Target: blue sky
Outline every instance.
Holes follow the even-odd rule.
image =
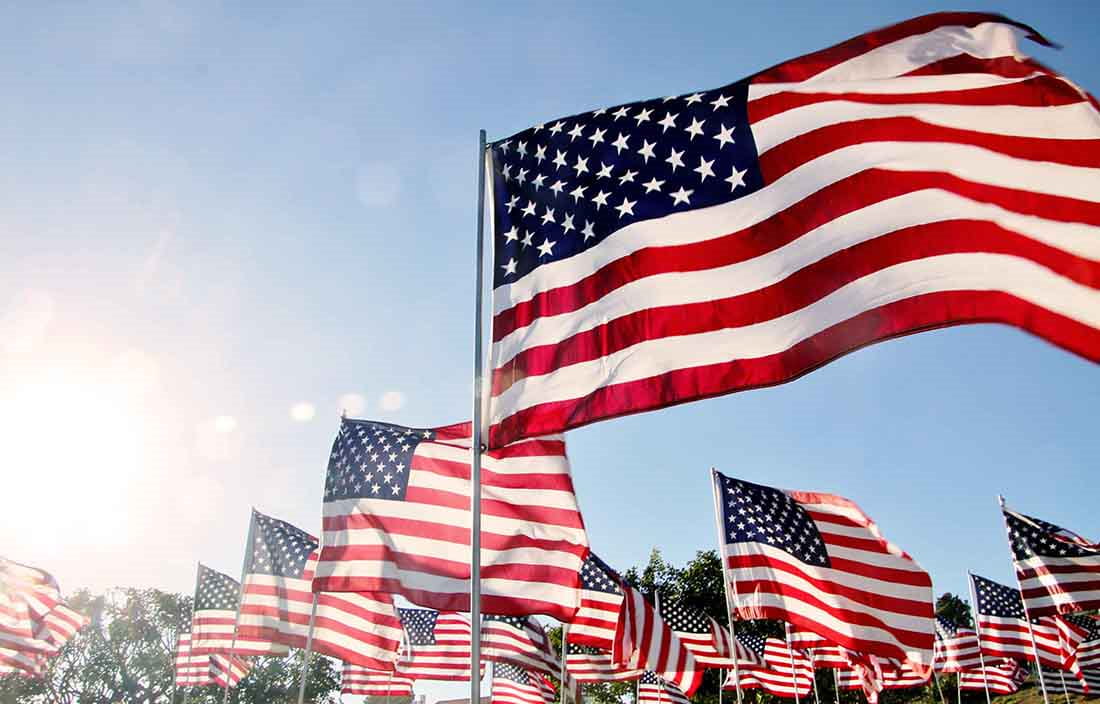
[[[3,554],[54,570],[66,589],[120,585],[190,590],[196,559],[231,573],[237,571],[250,506],[318,531],[324,464],[341,409],[411,425],[439,425],[469,416],[476,138],[479,127],[498,138],[547,119],[615,103],[715,86],[880,25],[944,7],[935,3],[421,3],[330,3],[312,6],[147,3],[37,4],[9,10],[1,31],[0,87],[6,96],[0,133],[0,417],[10,437],[0,445],[6,487],[0,498],[0,544]],[[966,568],[1006,582],[1013,578],[994,497],[1003,491],[1012,505],[1094,537],[1100,369],[1011,328],[976,326],[913,336],[858,352],[793,383],[591,426],[569,434],[575,479],[594,547],[616,567],[641,563],[655,545],[676,563],[715,545],[707,469],[779,486],[837,492],[855,500],[933,575],[938,590],[962,591]],[[1091,3],[974,3],[1032,24],[1066,49],[1026,49],[1096,93],[1096,9]]]

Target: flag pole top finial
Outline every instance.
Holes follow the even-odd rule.
[[[1005,506],[1005,500],[1003,495],[998,495],[998,500],[999,506],[1003,509]]]

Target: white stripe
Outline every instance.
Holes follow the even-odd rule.
[[[573,491],[538,488],[509,488],[483,484],[482,489],[483,500],[500,501],[514,507],[518,512],[528,508],[537,509],[545,507],[578,513],[577,503]],[[470,495],[470,481],[446,476],[427,471],[414,470],[410,477],[410,487],[446,492],[465,497]],[[468,511],[446,508],[467,517]],[[517,521],[520,526],[530,521]],[[433,513],[438,508],[433,506],[429,508]],[[585,532],[579,531],[581,541]],[[549,527],[554,524],[541,524]]]
[[[952,74],[917,76],[900,76],[887,80],[875,79],[865,80],[813,81],[780,83],[751,83],[748,87],[748,98],[749,102],[780,93],[813,94],[844,94],[853,93],[869,95],[893,95],[960,91],[1010,85],[1050,74],[1036,71],[1019,77],[1006,77],[994,74],[978,73]]]

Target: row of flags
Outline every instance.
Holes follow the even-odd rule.
[[[15,674],[37,678],[44,677],[50,657],[55,657],[77,632],[89,623],[89,619],[64,603],[58,582],[45,571],[0,557],[0,675]]]

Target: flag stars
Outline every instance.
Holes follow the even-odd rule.
[[[566,159],[568,154],[560,150],[556,150],[556,156],[551,162],[560,169],[568,166]]]
[[[640,126],[643,122],[651,121],[651,115],[653,111],[650,109],[641,109],[638,114],[634,116],[637,125]]]
[[[703,134],[702,128],[705,122],[692,117],[692,124],[688,126],[685,130],[690,136],[692,141],[695,137]]]
[[[724,147],[728,144],[733,144],[735,140],[734,141],[732,134],[735,128],[728,128],[724,125],[721,125],[719,132],[712,137],[720,143],[719,147],[720,149]]]
[[[587,158],[582,158],[578,155],[575,165],[571,168],[573,168],[577,176],[583,173],[587,173],[589,169],[587,165]]]
[[[532,184],[535,190],[539,190],[542,186],[546,178],[546,176],[542,174],[538,174],[532,181]]]
[[[600,129],[596,128],[593,133],[587,137],[592,143],[592,148],[596,147],[596,145],[605,141],[605,137],[604,136],[607,131],[606,129]]]
[[[601,161],[601,166],[596,174],[596,178],[610,178],[612,173],[613,167],[612,165],[608,165],[602,162]]]
[[[686,97],[686,105],[691,105],[702,101],[702,93],[695,93]]]
[[[633,208],[637,201],[631,201],[624,197],[623,202],[614,208],[620,212],[620,218],[629,215],[633,215]]]
[[[536,206],[535,202],[531,201],[522,209],[523,217],[531,217],[535,216],[535,212]]]
[[[719,95],[715,100],[710,102],[710,104],[712,107],[712,112],[729,106],[730,98],[723,95]]]
[[[542,161],[546,159],[546,153],[547,145],[537,145],[536,148],[535,159],[540,165]]]
[[[547,207],[542,217],[542,224],[548,224],[546,223],[554,224],[556,223],[555,216],[555,210]]]
[[[549,129],[550,133],[556,136],[561,132],[564,127],[564,123],[559,121],[553,125]]]
[[[621,118],[627,116],[629,112],[628,108],[626,106],[622,106],[612,113],[613,119],[617,121]]]
[[[574,223],[573,221],[575,216],[571,213],[566,213],[563,218],[562,225],[563,231],[567,233],[575,229]]]
[[[637,176],[637,171],[629,170],[619,177],[619,182],[621,186],[628,182],[634,182],[635,177]]]
[[[677,125],[675,122],[679,115],[678,113],[674,113],[668,112],[657,124],[662,125],[662,134],[666,132],[669,128],[673,128]]]
[[[628,144],[629,136],[624,133],[620,133],[617,137],[612,144],[617,150],[617,154],[621,154],[623,150],[628,148]]]
[[[595,234],[593,228],[593,224],[586,220],[581,232],[585,241],[595,237]]]
[[[646,193],[650,193],[655,191],[659,193],[661,188],[665,183],[665,181],[659,180],[654,177],[648,182],[641,185],[646,189]]]
[[[578,137],[582,136],[583,130],[583,126],[578,123],[568,133],[570,137],[570,142],[571,142]]]
[[[650,158],[655,157],[654,148],[657,143],[650,143],[646,140],[643,140],[643,147],[637,151],[643,157],[646,164]]]
[[[731,192],[735,191],[737,187],[746,185],[744,179],[747,170],[738,170],[734,165],[731,175],[723,180],[730,184],[731,188]]]
[[[519,141],[517,147],[517,152],[520,158],[525,158],[527,155],[527,143],[523,141]]]
[[[611,194],[605,192],[601,190],[592,200],[596,205],[598,211],[602,206],[607,205],[607,199]]]
[[[556,242],[546,238],[537,248],[539,252],[539,257],[550,256],[552,253],[552,249]]]
[[[678,167],[684,167],[685,165],[682,159],[685,151],[678,151],[674,148],[670,148],[670,156],[665,161],[671,166],[673,174]]]
[[[555,183],[550,186],[550,190],[554,192],[555,196],[559,196],[567,183],[558,178]]]
[[[573,198],[575,203],[584,197],[584,193],[588,187],[582,186],[578,186],[577,188],[570,192],[570,196]]]
[[[706,160],[700,157],[700,165],[692,170],[700,175],[700,181],[704,182],[708,176],[715,176],[713,169],[714,160]]]

